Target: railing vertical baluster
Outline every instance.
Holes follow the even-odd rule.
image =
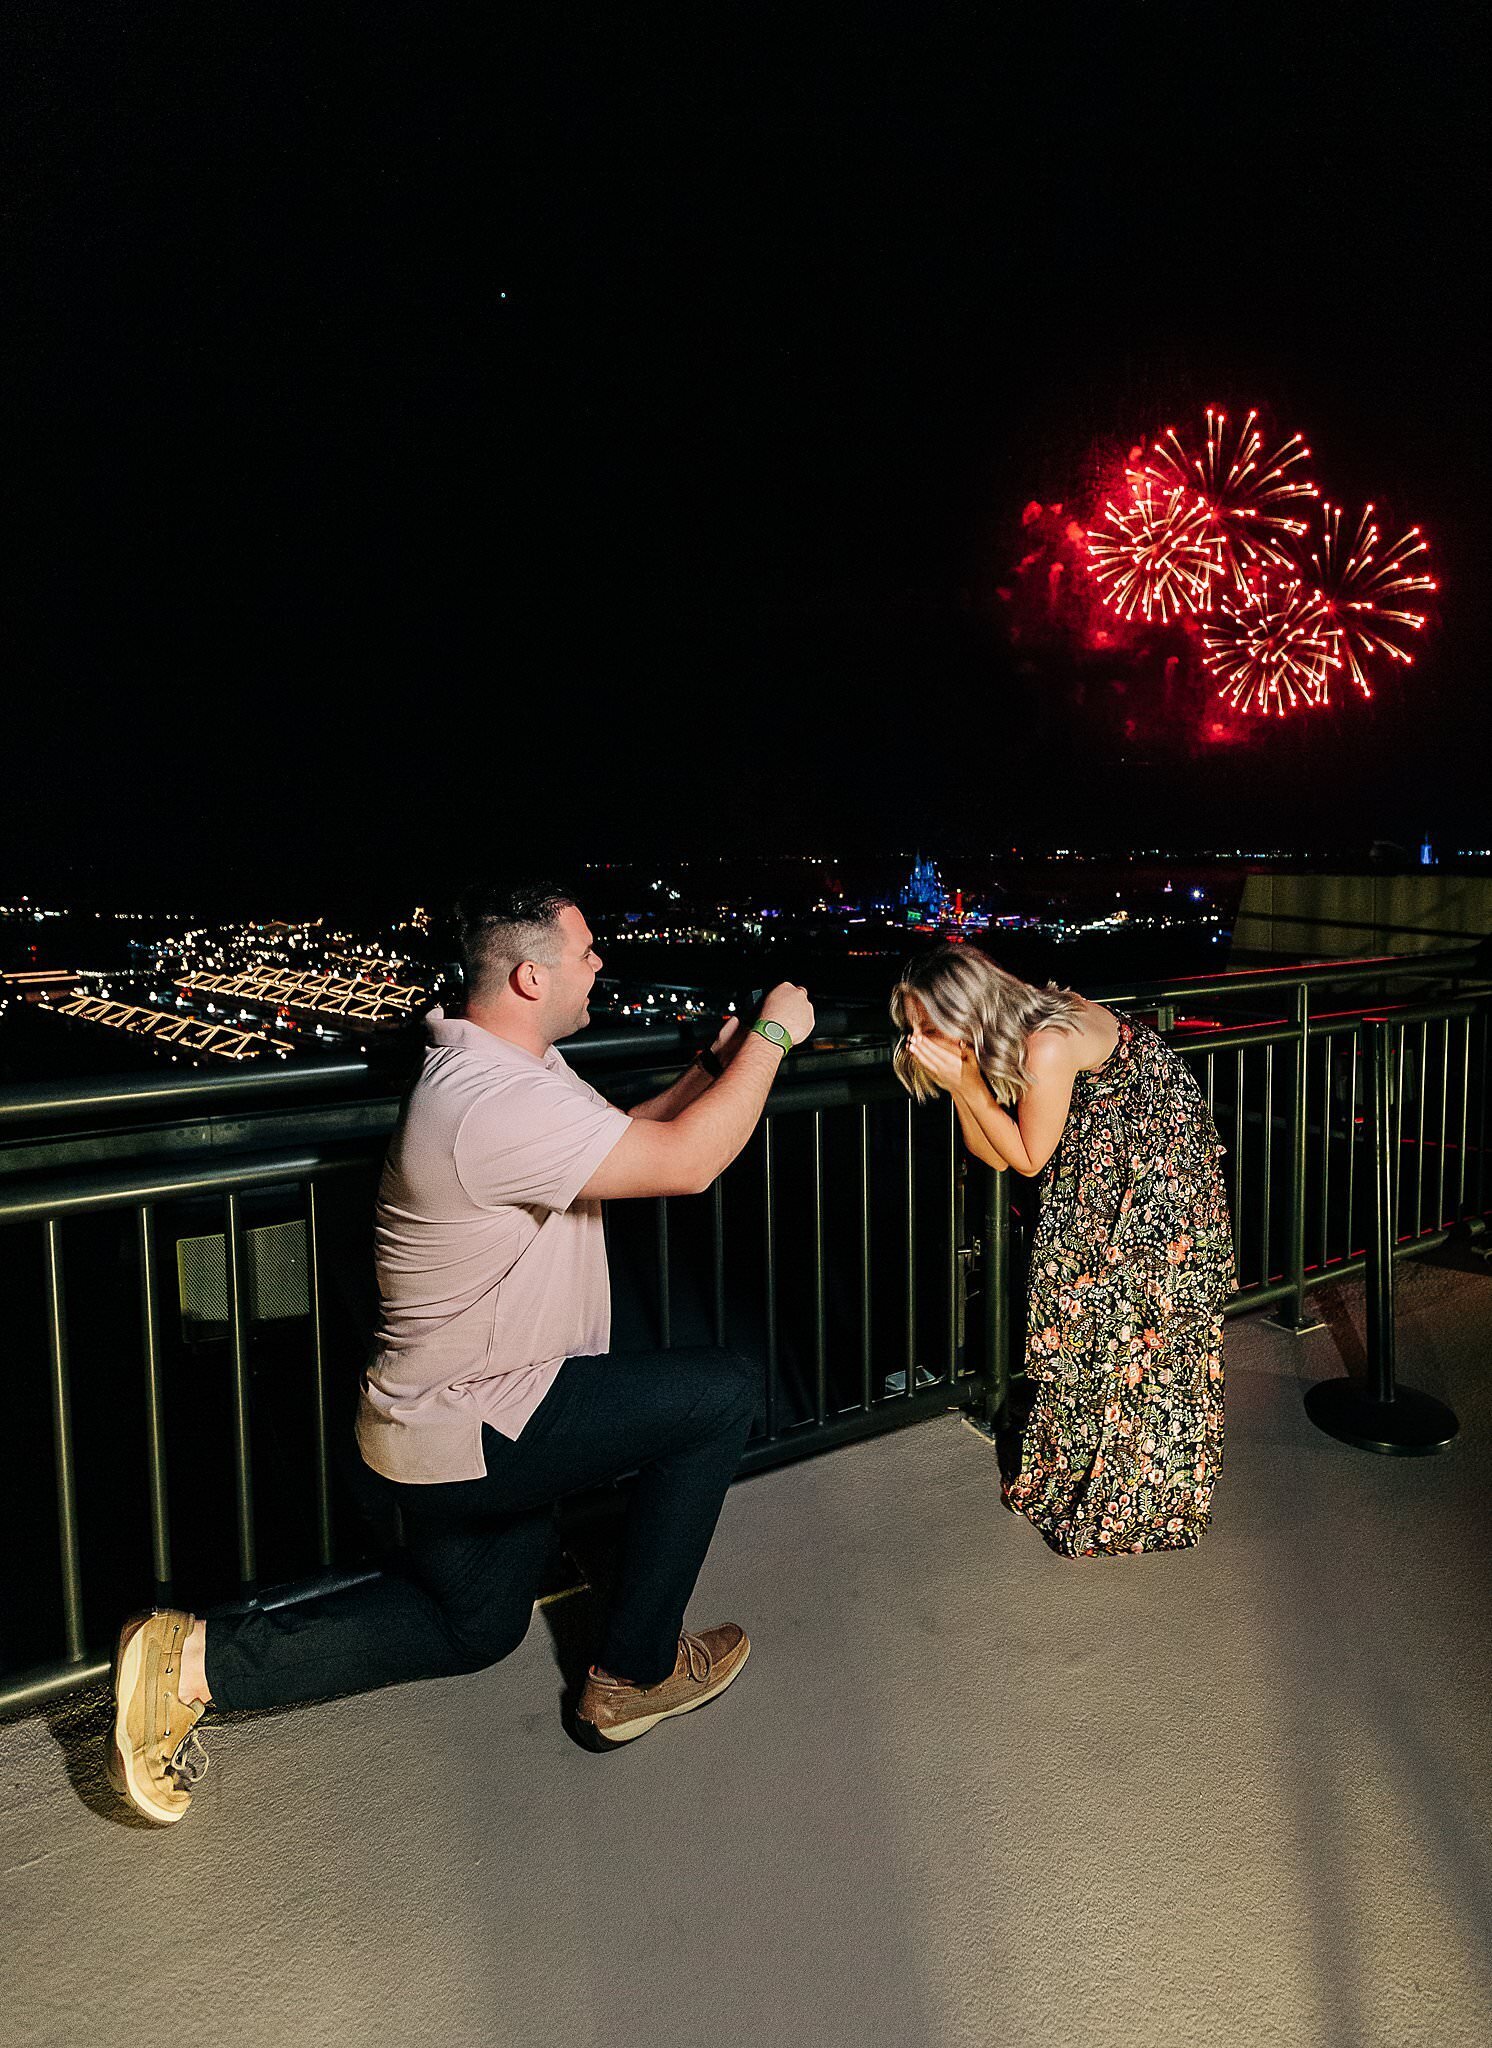
[[[727,1323],[726,1309],[724,1241],[724,1175],[717,1177],[712,1187],[711,1224],[712,1234],[713,1302],[714,1340],[717,1348],[725,1348]]]
[[[1424,1167],[1427,1089],[1428,1085],[1428,1038],[1429,1026],[1427,1021],[1420,1025],[1420,1045],[1417,1092],[1418,1099],[1415,1153],[1415,1219],[1413,1237],[1416,1241],[1421,1233],[1423,1224]]]
[[[670,1229],[667,1197],[659,1197],[655,1205],[660,1347],[665,1351],[672,1348]]]
[[[1321,1184],[1319,1211],[1320,1231],[1320,1269],[1324,1272],[1330,1261],[1329,1241],[1331,1161],[1331,1110],[1333,1099],[1333,1082],[1332,1063],[1335,1046],[1335,1035],[1328,1033],[1323,1040]]]
[[[44,1224],[44,1264],[57,1514],[65,1643],[68,1662],[81,1663],[86,1655],[82,1603],[77,1497],[67,1335],[67,1319],[59,1220],[48,1217]]]
[[[152,1204],[142,1203],[136,1211],[142,1353],[145,1383],[147,1484],[152,1548],[152,1571],[157,1597],[169,1605],[173,1576],[171,1555],[165,1437],[157,1295],[157,1266],[155,1220]]]
[[[763,1150],[763,1173],[766,1347],[765,1432],[768,1440],[774,1439],[777,1433],[778,1360],[776,1263],[774,1218],[775,1198],[774,1175],[774,1119],[768,1117],[764,1123]]]
[[[1245,1128],[1243,1102],[1244,1072],[1244,1051],[1241,1047],[1236,1050],[1235,1075],[1235,1138],[1232,1161],[1232,1187],[1230,1210],[1234,1242],[1235,1268],[1242,1279],[1242,1233],[1240,1219],[1243,1141]]]
[[[1346,1221],[1343,1257],[1350,1258],[1353,1254],[1353,1228],[1356,1158],[1356,1112],[1359,1060],[1359,1037],[1355,1027],[1349,1041],[1348,1147],[1347,1166]]]
[[[915,1171],[913,1103],[909,1096],[907,1105],[906,1140],[905,1277],[905,1366],[906,1375],[905,1396],[909,1401],[914,1394],[916,1339],[915,1201]]]
[[[816,1109],[812,1114],[813,1185],[812,1190],[813,1294],[815,1391],[815,1422],[820,1425],[824,1423],[827,1411],[827,1330],[823,1198],[824,1187],[823,1164],[823,1112]]]
[[[1440,1073],[1440,1117],[1437,1182],[1437,1202],[1432,1228],[1437,1232],[1445,1227],[1446,1150],[1449,1127],[1449,1092],[1451,1019],[1447,1016],[1443,1022]]]
[[[1492,1040],[1492,1008],[1483,1012],[1482,1048],[1478,1104],[1478,1156],[1476,1209],[1479,1217],[1485,1215],[1486,1201],[1486,1158],[1489,1139],[1492,1135],[1492,1107],[1488,1098],[1489,1044]]]
[[[1397,1031],[1396,1070],[1391,1111],[1394,1127],[1394,1190],[1395,1216],[1402,1216],[1405,1201],[1401,1198],[1405,1150],[1403,1134],[1405,1093],[1406,1089],[1408,1030],[1404,1027]],[[1367,1121],[1366,1094],[1367,1090],[1365,1085],[1365,1125]]]
[[[1293,1021],[1295,1033],[1290,1131],[1290,1179],[1289,1184],[1287,1276],[1292,1292],[1285,1317],[1297,1330],[1306,1327],[1305,1252],[1306,1184],[1308,1145],[1308,1063],[1310,996],[1307,984],[1300,983],[1295,992]]]
[[[1467,1179],[1467,1148],[1469,1135],[1471,1032],[1472,1019],[1469,1013],[1463,1018],[1463,1042],[1460,1079],[1460,1096],[1461,1112],[1458,1157],[1456,1220],[1460,1221],[1465,1216]]]
[[[947,1103],[947,1123],[949,1140],[947,1228],[948,1236],[947,1289],[946,1313],[947,1317],[948,1382],[951,1388],[957,1380],[959,1304],[959,1200],[958,1155],[959,1126],[951,1095]]]
[[[870,1115],[868,1103],[861,1103],[859,1113],[859,1169],[861,1400],[864,1411],[869,1414],[872,1404],[872,1313],[870,1195]]]
[[[1001,1426],[1008,1411],[1011,1340],[1010,1317],[1010,1213],[1004,1173],[981,1165],[984,1187],[982,1283],[984,1295],[985,1372],[987,1411],[982,1419],[991,1430]]]
[[[333,1546],[328,1429],[324,1324],[321,1279],[318,1191],[314,1178],[305,1182],[306,1208],[308,1301],[312,1346],[313,1417],[318,1556],[322,1567],[330,1567],[333,1560]]]
[[[1273,1148],[1274,1064],[1274,1045],[1265,1046],[1263,1149],[1261,1183],[1261,1278],[1267,1285],[1271,1276],[1270,1244],[1271,1240],[1271,1183]]]
[[[254,1515],[250,1396],[240,1205],[238,1193],[232,1190],[225,1195],[225,1250],[232,1379],[232,1411],[235,1470],[235,1495],[239,1577],[244,1585],[252,1585],[257,1575]]]

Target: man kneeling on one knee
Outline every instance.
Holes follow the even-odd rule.
[[[730,1018],[715,1041],[664,1093],[624,1114],[574,1074],[555,1044],[588,1024],[590,991],[601,964],[582,910],[561,890],[534,888],[473,890],[459,909],[468,988],[464,1016],[429,1015],[426,1059],[388,1152],[376,1208],[376,1260],[382,1310],[356,1424],[360,1453],[403,1510],[408,1569],[300,1605],[206,1618],[165,1610],[126,1623],[117,1649],[111,1777],[132,1806],[160,1823],[178,1820],[206,1763],[195,1730],[203,1709],[279,1706],[414,1678],[469,1672],[506,1656],[524,1638],[548,1552],[557,1498],[635,1472],[614,1596],[576,1715],[583,1740],[607,1749],[718,1696],[743,1668],[750,1641],[733,1623],[685,1633],[682,1619],[754,1415],[756,1373],[744,1360],[716,1352],[610,1353],[610,1296],[601,1201],[702,1192],[739,1153],[754,1129],[784,1055],[813,1031],[813,1010],[801,986],[779,985],[749,1028]]]

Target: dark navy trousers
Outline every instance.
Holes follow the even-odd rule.
[[[672,1670],[684,1614],[753,1418],[759,1369],[730,1352],[682,1350],[569,1358],[516,1441],[483,1427],[484,1478],[419,1486],[382,1481],[402,1510],[406,1537],[405,1569],[298,1605],[207,1618],[206,1671],[214,1705],[226,1709],[272,1707],[420,1678],[474,1671],[508,1656],[526,1634],[549,1551],[554,1505],[560,1497],[634,1473],[617,1581],[596,1660],[607,1671],[642,1685],[656,1683]]]

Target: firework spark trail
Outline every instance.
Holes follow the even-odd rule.
[[[1379,654],[1407,666],[1414,660],[1399,642],[1408,635],[1423,630],[1426,614],[1402,608],[1402,600],[1439,588],[1435,578],[1409,571],[1406,565],[1429,550],[1418,526],[1412,527],[1379,554],[1380,530],[1373,521],[1374,505],[1367,505],[1347,546],[1342,545],[1342,508],[1322,503],[1323,524],[1319,545],[1310,550],[1309,559],[1320,597],[1325,633],[1330,637],[1336,661],[1366,698],[1373,696],[1366,665]]]
[[[1093,575],[1104,602],[1124,620],[1140,616],[1165,625],[1183,615],[1209,609],[1213,556],[1205,516],[1191,491],[1173,487],[1161,488],[1143,473],[1127,472],[1128,503],[1106,502],[1101,519],[1087,537]]]
[[[1257,409],[1250,410],[1236,436],[1229,436],[1225,412],[1209,406],[1202,453],[1189,452],[1172,427],[1152,446],[1145,473],[1163,489],[1189,489],[1203,509],[1216,567],[1240,593],[1251,570],[1267,565],[1286,567],[1293,561],[1289,546],[1306,535],[1306,524],[1291,514],[1298,500],[1317,497],[1316,486],[1303,476],[1289,474],[1312,453],[1300,434],[1294,434],[1267,455]]]
[[[1278,715],[1327,702],[1330,671],[1340,665],[1333,629],[1327,624],[1321,594],[1295,574],[1265,567],[1249,573],[1242,596],[1224,595],[1218,614],[1202,624],[1203,663],[1219,682],[1218,694],[1240,711]]]

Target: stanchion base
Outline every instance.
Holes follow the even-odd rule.
[[[1429,1395],[1400,1386],[1392,1402],[1380,1402],[1370,1397],[1355,1380],[1338,1378],[1316,1384],[1305,1393],[1304,1403],[1308,1416],[1318,1428],[1336,1439],[1359,1448],[1390,1455],[1430,1455],[1443,1449],[1457,1436],[1459,1423],[1452,1409]]]

